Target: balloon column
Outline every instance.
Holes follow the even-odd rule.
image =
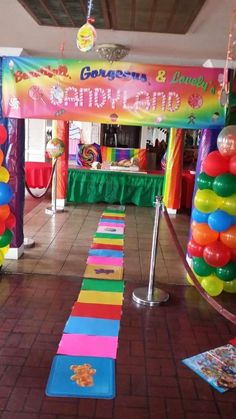
[[[232,293],[236,293],[236,126],[228,126],[221,131],[217,139],[217,144],[218,150],[209,153],[203,162],[203,172],[198,176],[197,181],[198,188],[194,200],[195,207],[192,212],[192,237],[187,246],[189,256],[192,257],[192,268],[198,280],[207,293],[212,296],[218,296],[223,290]]]
[[[0,265],[4,264],[3,263],[4,257],[10,247],[10,243],[12,240],[13,235],[11,230],[14,228],[16,221],[14,214],[10,210],[9,203],[13,195],[11,187],[8,183],[10,178],[9,172],[6,168],[2,166],[4,158],[4,154],[0,148]],[[4,144],[7,139],[7,131],[4,125],[0,123],[0,144]]]

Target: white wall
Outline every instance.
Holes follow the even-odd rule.
[[[46,133],[46,120],[36,119],[26,119],[25,122],[25,161],[38,162],[45,162],[45,155]]]

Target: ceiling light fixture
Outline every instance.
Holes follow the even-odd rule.
[[[129,48],[126,47],[122,45],[116,44],[101,44],[96,47],[96,51],[102,59],[104,59],[110,62],[119,61],[126,56],[129,52]]]

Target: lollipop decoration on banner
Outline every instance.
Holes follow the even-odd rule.
[[[3,263],[5,255],[9,249],[13,236],[13,234],[11,230],[15,227],[16,221],[14,214],[10,211],[9,202],[11,201],[13,194],[11,186],[8,184],[10,177],[8,170],[2,165],[4,160],[4,154],[0,148],[0,266]],[[7,131],[4,125],[0,123],[0,143],[1,145],[5,143],[7,139]]]
[[[87,22],[78,30],[77,35],[77,45],[78,49],[82,52],[89,52],[94,47],[96,40],[96,31],[94,27],[91,23],[93,23],[94,19],[90,17],[93,4],[93,2],[94,1],[90,0],[88,1],[88,5]]]
[[[203,172],[198,176],[197,181],[198,189],[195,195],[194,202],[195,207],[192,212],[192,237],[187,246],[188,255],[192,258],[192,264],[193,270],[197,278],[201,285],[210,296],[218,296],[223,290],[232,293],[236,293],[236,126],[227,126],[220,133],[217,139],[217,150],[210,152],[203,162]]]

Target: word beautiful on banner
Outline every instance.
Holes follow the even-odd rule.
[[[191,128],[215,128],[224,124],[224,109],[220,103],[221,84],[223,79],[222,70],[214,69],[135,64],[125,63],[91,62],[72,60],[20,57],[9,57],[3,59],[3,111],[5,116],[16,118],[36,118],[89,121],[93,122],[172,127]]]

